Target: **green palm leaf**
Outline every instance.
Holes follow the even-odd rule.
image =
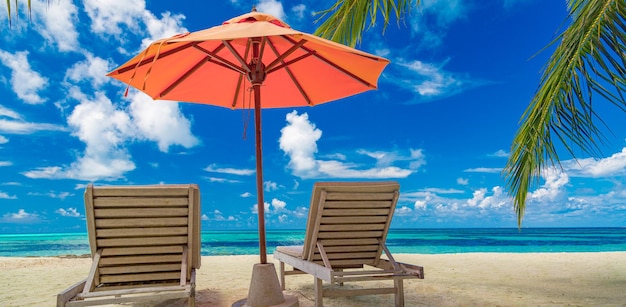
[[[361,39],[363,32],[375,25],[380,10],[383,21],[383,31],[390,22],[390,18],[393,14],[399,22],[405,14],[410,11],[410,4],[414,1],[406,0],[338,0],[334,5],[327,9],[318,13],[320,16],[317,21],[325,20],[318,28],[315,33],[316,35],[341,43],[354,47]],[[415,4],[419,4],[420,0],[415,0]]]
[[[598,155],[599,145],[605,139],[595,122],[603,122],[592,109],[594,94],[598,94],[622,110],[626,112],[626,101],[623,94],[626,89],[626,6],[623,0],[569,0],[568,6],[572,23],[554,42],[561,40],[546,66],[539,87],[524,115],[512,144],[511,153],[503,173],[507,181],[507,187],[513,199],[519,227],[522,223],[528,190],[538,183],[541,170],[560,163],[554,143],[556,137],[574,157],[574,145],[590,155]]]

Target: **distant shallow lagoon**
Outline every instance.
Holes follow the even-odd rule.
[[[387,239],[387,245],[392,253],[442,254],[448,253],[497,252],[527,253],[532,252],[591,252],[626,251],[626,228],[527,228],[519,230],[515,228],[471,228],[467,229],[390,229]],[[55,233],[53,234],[0,234],[0,256],[7,257],[52,256],[72,255],[78,256],[90,253],[87,233]],[[255,230],[239,231],[202,231],[202,255],[243,255],[258,254],[258,234]],[[268,253],[272,253],[276,246],[303,244],[305,230],[267,230],[267,243]]]

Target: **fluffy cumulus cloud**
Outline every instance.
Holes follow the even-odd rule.
[[[106,37],[112,37],[121,43],[119,51],[123,53],[130,53],[138,51],[134,50],[127,51],[125,47],[130,39],[129,35],[135,35],[138,33],[148,33],[148,36],[142,38],[142,44],[140,48],[144,48],[153,41],[165,37],[169,37],[175,34],[188,32],[181,24],[184,19],[183,15],[166,12],[162,14],[160,18],[156,16],[146,9],[144,0],[128,2],[123,0],[111,0],[107,1],[91,0],[84,0],[85,11],[91,19],[91,29],[93,33]]]
[[[160,151],[164,152],[168,152],[170,146],[179,145],[186,148],[190,148],[199,144],[199,140],[191,133],[191,121],[182,114],[179,108],[178,103],[165,101],[154,101],[146,95],[137,93],[133,95],[130,107],[130,114],[133,124],[137,127],[139,136],[141,138],[156,142]]]
[[[404,155],[390,151],[373,151],[362,149],[355,151],[356,158],[365,157],[375,161],[361,164],[354,162],[345,162],[346,155],[342,153],[324,156],[337,158],[340,160],[324,160],[316,158],[317,150],[317,143],[322,135],[322,131],[315,126],[309,119],[306,113],[299,115],[295,110],[286,116],[287,125],[281,131],[279,142],[280,148],[289,159],[288,168],[290,168],[295,176],[304,178],[405,178],[416,171],[427,162],[421,149],[410,149],[408,155]],[[398,167],[398,163],[406,164],[406,167]]]
[[[17,96],[19,98],[26,103],[31,104],[41,104],[47,100],[38,93],[47,87],[48,80],[32,68],[28,59],[29,53],[28,51],[23,51],[12,54],[6,51],[0,50],[0,61],[4,66],[10,70],[10,82],[13,90]]]
[[[256,5],[257,11],[267,13],[276,17],[283,20],[286,18],[285,13],[283,9],[282,3],[280,1],[272,0],[262,0]]]
[[[67,217],[80,217],[81,215],[77,210],[76,208],[71,208],[63,209],[65,208],[60,208],[55,211],[55,212],[62,216]]]
[[[562,166],[570,176],[577,177],[590,177],[597,178],[601,177],[622,176],[626,175],[626,148],[624,148],[619,152],[608,157],[600,159],[589,158],[574,160],[563,161]]]
[[[97,88],[111,81],[111,78],[107,77],[106,74],[114,65],[108,60],[103,59],[90,53],[86,52],[85,55],[85,60],[77,62],[68,69],[65,76],[66,82],[71,82],[71,84],[80,84],[86,86],[90,86]]]
[[[75,4],[76,2],[68,0],[55,1],[53,6],[46,1],[40,0],[35,0],[31,7],[34,18],[32,18],[37,32],[41,35],[48,46],[62,52],[80,51],[80,45],[78,42],[78,31],[75,29],[78,24],[78,9]],[[21,6],[22,12],[26,11],[26,1],[18,1]]]

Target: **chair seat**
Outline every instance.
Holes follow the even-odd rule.
[[[302,257],[303,247],[304,246],[276,246],[276,251],[295,257]]]

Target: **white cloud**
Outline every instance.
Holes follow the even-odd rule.
[[[281,129],[281,136],[279,140],[280,148],[291,158],[287,167],[291,168],[296,176],[305,177],[312,177],[316,175],[316,162],[314,156],[317,151],[317,141],[322,137],[322,131],[316,128],[308,119],[308,114],[298,115],[297,110],[286,115],[287,125]]]
[[[0,62],[11,70],[11,86],[18,98],[29,104],[39,104],[43,103],[47,100],[37,93],[47,87],[48,80],[36,71],[33,70],[28,60],[29,51],[18,52],[13,54],[0,50]]]
[[[274,198],[273,200],[272,198],[271,204],[273,208],[273,212],[279,212],[284,210],[287,204],[286,203],[286,202]]]
[[[0,133],[17,134],[29,134],[40,131],[63,131],[68,130],[61,126],[56,125],[52,124],[40,123],[34,123],[25,121],[18,113],[5,107],[0,104]],[[0,143],[4,143],[2,141],[8,142],[8,139],[0,135]],[[2,118],[7,117],[8,119]]]
[[[243,176],[249,176],[255,174],[255,170],[253,169],[239,169],[224,167],[219,167],[215,164],[211,164],[204,169],[205,171],[210,172],[229,174]]]
[[[464,172],[469,172],[486,173],[500,173],[502,170],[502,168],[494,168],[481,167],[477,168],[472,168],[464,170]]]
[[[504,158],[508,158],[510,155],[510,153],[509,153],[504,150],[501,149],[497,151],[488,155],[488,156],[493,157]]]
[[[138,49],[143,49],[155,40],[163,38],[170,37],[174,34],[188,32],[181,24],[184,18],[183,15],[167,12],[161,13],[161,18],[158,18],[151,12],[146,9],[144,0],[128,2],[124,0],[110,0],[106,1],[92,0],[84,0],[85,10],[92,21],[91,25],[91,29],[93,33],[102,35],[106,37],[111,36],[118,40],[121,44],[119,52],[128,53],[124,47],[129,40],[127,35],[137,35],[137,33],[148,33],[148,36],[142,38],[142,46]]]
[[[133,120],[133,124],[138,128],[138,137],[152,141],[157,142],[160,151],[164,152],[168,152],[170,146],[179,145],[186,148],[190,148],[199,144],[199,140],[191,133],[191,122],[181,112],[179,108],[178,103],[166,101],[154,101],[146,95],[138,93],[131,98],[130,114]]]
[[[469,183],[469,179],[460,177],[458,178],[457,179],[457,183],[460,185],[468,185]]]
[[[623,148],[621,152],[616,153],[608,157],[600,159],[588,158],[583,159],[562,161],[561,164],[567,173],[569,175],[573,177],[590,177],[594,178],[626,175],[626,148]]]
[[[140,30],[140,21],[145,11],[145,0],[136,1],[114,0],[103,1],[95,0],[83,0],[85,11],[91,19],[91,31],[96,34],[103,34],[121,37],[126,30],[136,31]]]
[[[274,0],[262,0],[256,5],[257,11],[269,14],[274,16],[282,20],[286,19],[285,18],[285,13],[281,2]]]
[[[404,206],[403,206],[399,208],[396,208],[394,215],[401,216],[403,216],[411,214],[413,210],[411,208]]]
[[[71,81],[75,84],[78,83],[91,86],[96,89],[103,85],[113,80],[105,75],[114,64],[109,61],[101,58],[89,53],[85,53],[85,60],[77,62],[68,69],[65,76],[66,80]]]
[[[245,192],[240,195],[243,198],[248,198],[253,196],[252,193],[249,192]]]
[[[280,187],[278,184],[278,183],[270,181],[266,181],[263,183],[264,189],[265,191],[269,192],[278,190]]]
[[[212,177],[204,177],[211,182],[224,183],[238,183],[241,181],[236,180],[232,180],[224,178]]]
[[[565,173],[555,168],[547,168],[541,172],[541,175],[546,182],[541,187],[536,190],[529,193],[528,198],[530,201],[543,202],[552,202],[560,199],[565,195],[564,186],[569,183],[569,176]]]
[[[5,144],[9,142],[9,141],[10,140],[5,137],[1,135],[0,136],[0,144]]]
[[[71,208],[63,209],[65,208],[60,208],[55,211],[55,212],[65,217],[80,217],[81,215],[82,214],[78,213],[76,208]]]
[[[442,44],[447,32],[448,27],[457,20],[464,18],[467,10],[463,1],[457,0],[438,1],[436,0],[428,0],[420,2],[420,9],[416,14],[412,14],[409,19],[412,30],[412,35],[418,38],[422,45],[434,48]]]
[[[4,133],[13,134],[29,134],[40,131],[63,131],[67,130],[66,128],[58,125],[42,123],[35,123],[29,122],[0,119],[0,132]]]
[[[9,161],[0,161],[0,167],[4,167],[13,165],[13,163]]]
[[[306,5],[304,4],[300,4],[292,7],[292,9],[291,9],[295,16],[296,16],[300,19],[302,19],[304,17],[304,13],[306,10]]]
[[[0,199],[17,199],[17,196],[13,195],[9,195],[8,193],[0,191]]]
[[[37,16],[33,18],[37,31],[50,46],[55,46],[60,52],[77,51],[81,48],[78,42],[78,33],[75,26],[79,24],[78,19],[78,8],[74,5],[74,1],[63,0],[52,3],[47,3],[47,1],[38,0],[32,6],[32,14]],[[20,3],[25,3],[25,1],[20,1]],[[22,9],[26,9],[23,5]]]
[[[7,117],[13,119],[22,119],[22,116],[16,112],[12,110],[7,108],[0,104],[0,117]]]
[[[394,152],[358,150],[357,153],[377,160],[374,168],[364,168],[355,163],[332,160],[317,160],[315,156],[317,152],[317,141],[322,137],[322,131],[309,121],[307,114],[298,115],[296,110],[286,115],[287,124],[281,131],[281,136],[279,140],[280,149],[289,157],[288,167],[292,170],[294,175],[303,178],[405,178],[414,172],[421,166],[425,164],[425,157],[422,151],[411,149],[409,156],[404,156]],[[409,169],[391,165],[395,163],[408,163]],[[341,154],[342,159],[346,156]]]
[[[19,209],[18,212],[14,213],[8,213],[4,215],[2,219],[0,219],[0,221],[10,223],[26,223],[35,222],[39,220],[39,215],[34,213],[29,213],[27,212],[23,209]]]
[[[401,68],[403,72],[402,76],[398,76],[398,84],[407,88],[421,96],[421,99],[429,99],[447,97],[456,94],[468,86],[464,78],[456,74],[448,72],[443,69],[444,64],[437,65],[423,62],[418,60],[414,60],[409,63],[401,59],[396,62]]]

